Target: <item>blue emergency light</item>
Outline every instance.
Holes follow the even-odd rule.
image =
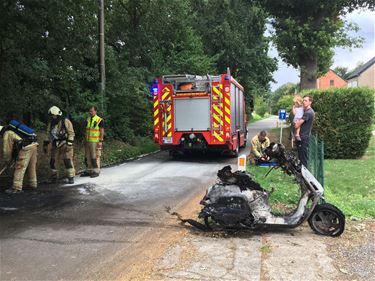
[[[158,90],[158,86],[156,85],[152,85],[150,89],[150,90],[153,95],[157,95]]]

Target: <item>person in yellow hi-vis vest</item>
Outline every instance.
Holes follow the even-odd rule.
[[[15,162],[13,182],[12,188],[7,189],[5,192],[8,193],[18,193],[22,192],[23,184],[23,180],[26,170],[28,174],[28,180],[29,178],[27,189],[35,190],[37,187],[37,176],[36,172],[37,156],[37,150],[38,144],[35,139],[30,139],[23,137],[15,132],[11,130],[6,127],[0,126],[0,136],[3,135],[3,160],[5,165],[9,164],[14,161]]]
[[[93,106],[89,109],[90,116],[87,120],[86,126],[85,149],[85,157],[86,171],[80,176],[89,176],[93,178],[99,176],[100,170],[100,158],[102,153],[104,134],[104,120],[97,115],[97,107]]]

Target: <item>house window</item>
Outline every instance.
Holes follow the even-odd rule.
[[[334,80],[330,80],[330,87],[333,87],[334,85]]]

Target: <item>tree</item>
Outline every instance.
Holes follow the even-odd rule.
[[[352,30],[356,31],[358,28],[355,24],[348,23],[343,20],[343,16],[357,8],[375,8],[375,2],[372,0],[334,0],[330,1],[322,0],[289,0],[285,1],[271,0],[258,1],[270,15],[270,21],[274,30],[274,40],[281,58],[288,64],[300,69],[300,85],[301,89],[312,88],[316,88],[316,79],[319,73],[325,73],[331,64],[333,55],[332,49],[337,46],[346,47],[355,47],[359,46],[361,42],[361,38],[350,38],[347,31]]]
[[[210,0],[191,0],[192,5],[195,12],[193,16],[194,22],[194,27],[198,32],[202,39],[205,51],[208,55],[217,57],[216,69],[216,73],[224,73],[229,66],[231,73],[245,88],[245,94],[249,103],[255,95],[264,95],[269,89],[269,82],[272,81],[272,72],[276,70],[276,62],[271,58],[267,56],[269,45],[269,39],[264,36],[267,13],[252,1],[240,0],[226,0],[222,1]]]
[[[295,93],[298,86],[295,84],[291,83],[288,83],[284,84],[278,88],[269,96],[268,103],[272,114],[277,114],[278,110],[280,109],[279,100],[285,96],[292,95]]]
[[[350,71],[349,71],[348,67],[336,66],[338,67],[336,67],[332,70],[342,78],[346,80],[349,76],[350,75]]]
[[[352,69],[347,68],[349,67],[338,66],[333,69],[333,71],[334,71],[344,79],[346,79],[345,80],[349,78],[355,70],[363,66],[365,64],[361,61],[356,64],[356,66]]]
[[[65,111],[74,114],[83,110],[87,105],[87,99],[85,93],[95,91],[96,85],[95,80],[97,75],[96,64],[96,21],[94,17],[96,10],[95,3],[71,0],[62,2],[57,0],[23,1],[3,0],[1,4],[0,15],[0,35],[2,39],[0,43],[0,96],[2,108],[1,117],[5,119],[15,118],[22,119],[28,123],[34,123],[39,120],[45,121],[48,108],[53,105],[58,105]]]

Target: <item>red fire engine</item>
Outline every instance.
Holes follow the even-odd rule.
[[[237,156],[239,148],[246,146],[247,130],[247,120],[245,110],[244,89],[230,74],[223,74],[218,76],[174,75],[166,75],[156,79],[151,87],[151,91],[153,95],[154,137],[155,143],[159,144],[162,150],[169,150],[170,152],[196,150],[213,150],[228,151]]]

